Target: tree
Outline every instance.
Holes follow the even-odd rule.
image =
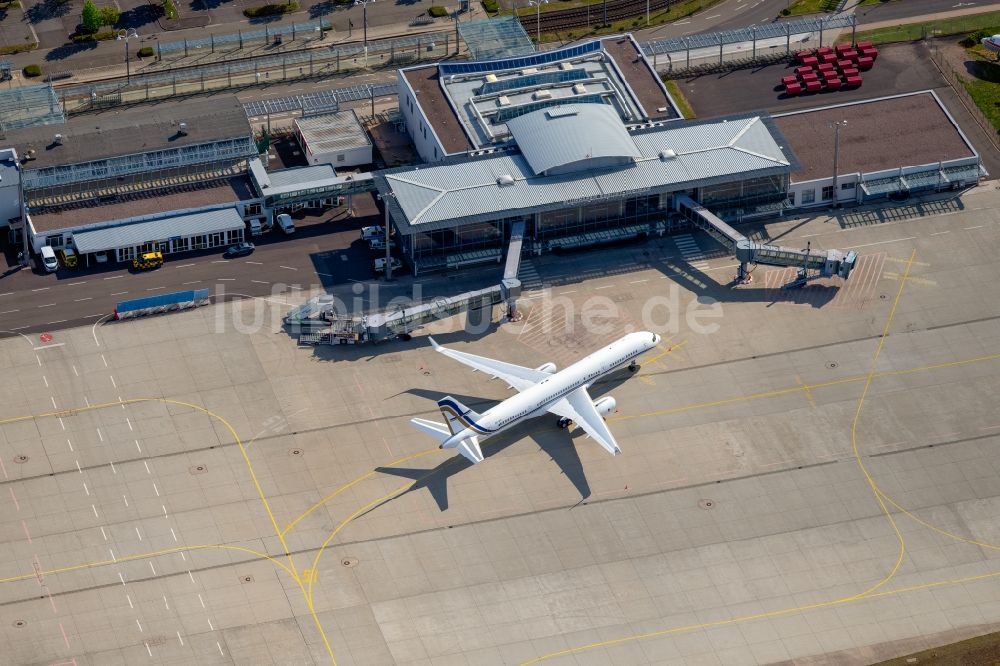
[[[113,5],[104,5],[100,10],[101,23],[106,26],[112,27],[116,25],[120,17],[120,11]]]
[[[102,21],[100,12],[92,0],[85,0],[82,12],[82,25],[85,32],[90,33],[97,32],[101,26]]]
[[[176,6],[172,0],[163,0],[163,4],[164,14],[167,18],[172,19],[177,18],[177,11]]]

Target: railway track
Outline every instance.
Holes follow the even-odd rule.
[[[537,16],[529,14],[519,15],[519,20],[522,26],[529,35],[535,34],[539,29],[543,33],[561,32],[568,29],[601,25],[604,23],[604,2],[586,6],[556,11],[544,12]],[[607,23],[640,16],[645,14],[647,7],[646,0],[610,0],[606,2]],[[678,0],[649,0],[649,11],[659,11],[675,4]]]

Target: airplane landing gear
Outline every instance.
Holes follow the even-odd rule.
[[[640,367],[634,360],[629,364],[628,369],[629,371],[634,373],[640,369]]]
[[[569,427],[572,423],[572,422],[569,418],[561,417],[557,420],[557,424],[560,429],[565,429]]]

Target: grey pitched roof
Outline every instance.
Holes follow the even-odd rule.
[[[80,253],[96,252],[140,245],[147,242],[232,230],[245,227],[242,217],[235,207],[215,210],[181,215],[151,220],[138,220],[125,224],[109,226],[99,229],[78,232],[73,234],[73,243]]]
[[[628,164],[641,156],[613,106],[604,104],[572,104],[537,111],[509,120],[507,125],[520,150],[536,175],[583,169],[590,163],[598,160],[603,166],[613,162]]]
[[[635,192],[669,191],[790,172],[799,165],[768,117],[755,115],[688,123],[671,122],[660,127],[642,129],[630,135],[640,157],[625,167],[594,169],[567,174],[537,176],[523,153],[503,152],[476,159],[449,159],[431,166],[391,169],[375,175],[379,191],[393,193],[389,200],[394,221],[405,232],[429,231],[526,213],[563,208],[602,198],[623,198]],[[509,174],[511,184],[499,184],[498,178]],[[661,157],[661,153],[669,150],[674,154]]]
[[[322,154],[372,146],[371,142],[364,127],[358,119],[353,108],[345,111],[298,118],[294,120],[295,126],[304,139],[308,150],[314,154]]]

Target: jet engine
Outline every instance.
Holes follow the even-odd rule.
[[[602,417],[611,414],[616,408],[616,400],[610,396],[606,396],[597,400],[593,403],[596,410]]]
[[[548,374],[553,374],[557,371],[557,366],[552,362],[548,362],[536,368],[536,371],[542,372]]]

